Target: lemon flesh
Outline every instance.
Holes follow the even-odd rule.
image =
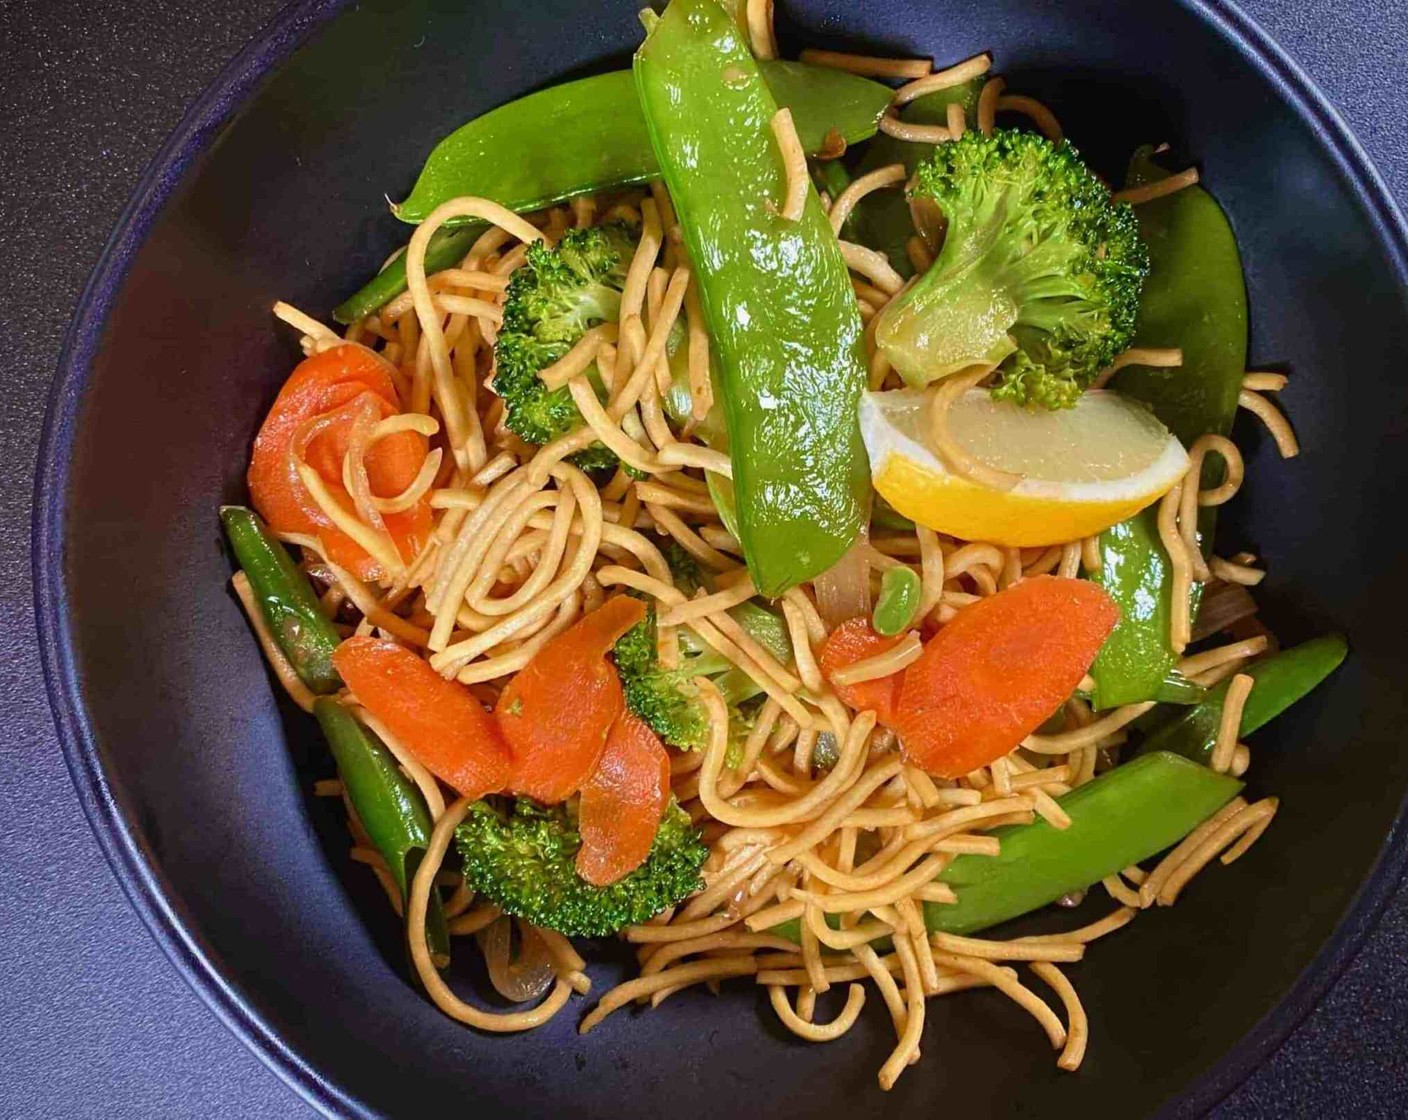
[[[970,390],[952,406],[948,428],[954,440],[980,462],[1022,477],[1014,488],[1005,492],[952,474],[929,447],[929,396],[919,391],[869,393],[861,401],[860,418],[875,489],[900,513],[929,528],[963,540],[987,541],[1010,547],[1033,547],[1064,543],[1097,533],[1149,506],[1175,485],[1187,469],[1187,456],[1181,445],[1147,409],[1110,391],[1087,391],[1072,409],[1054,411],[1030,410],[1007,401],[994,401],[985,390]]]

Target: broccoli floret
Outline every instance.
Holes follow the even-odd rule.
[[[666,542],[661,551],[669,567],[673,583],[677,589],[687,596],[693,596],[703,584],[702,573],[697,560],[676,540],[672,538]]]
[[[621,681],[627,707],[669,745],[682,749],[700,749],[708,743],[709,727],[707,712],[698,697],[694,678],[701,675],[716,678],[727,674],[733,667],[728,660],[706,648],[686,653],[682,645],[680,666],[672,670],[663,669],[658,662],[656,613],[653,605],[647,607],[646,617],[618,640],[612,652]]]
[[[569,936],[603,936],[645,921],[701,888],[700,871],[708,851],[686,813],[672,800],[664,815],[648,857],[639,868],[607,887],[595,887],[576,875],[575,859],[582,840],[568,805],[545,808],[529,800],[492,797],[473,804],[456,833],[467,884],[507,912]]]
[[[917,387],[976,364],[1001,363],[994,396],[1044,408],[1067,408],[1131,339],[1149,258],[1130,205],[1111,203],[1109,190],[1082,161],[1074,147],[1025,132],[997,130],[989,137],[974,129],[955,142],[938,145],[933,156],[919,167],[912,196],[933,199],[946,218],[946,235],[934,264],[915,285],[884,308],[876,336],[887,357],[909,384]]]
[[[710,677],[722,693],[730,715],[728,764],[736,764],[742,742],[755,723],[763,691],[750,676],[701,642],[686,626],[679,630],[681,657],[678,667],[666,670],[658,663],[657,628],[654,606],[648,606],[645,618],[619,639],[612,651],[628,708],[666,743],[682,750],[701,750],[709,743],[710,727],[707,710],[699,697],[695,677]],[[790,664],[792,656],[785,625],[769,611],[749,602],[730,609],[735,620],[785,664]]]
[[[613,223],[567,232],[552,249],[536,243],[528,248],[525,265],[512,272],[503,309],[504,318],[495,346],[496,373],[492,388],[504,399],[506,426],[527,443],[541,445],[576,430],[584,422],[566,386],[550,391],[538,377],[539,371],[561,358],[590,327],[618,319],[622,289],[636,243],[635,235],[625,224]],[[587,471],[615,468],[616,458],[604,445],[595,444],[573,457],[573,462]],[[588,375],[600,390],[598,376],[593,368]]]

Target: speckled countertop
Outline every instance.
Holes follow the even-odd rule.
[[[35,646],[29,563],[29,516],[38,432],[60,340],[78,293],[140,172],[187,106],[280,5],[280,0],[145,0],[94,5],[73,0],[0,0],[0,307],[4,308],[7,366],[0,401],[0,706],[0,970],[0,1115],[11,1117],[289,1117],[309,1114],[305,1106],[211,1014],[158,949],[124,899],[80,811],[53,733]],[[1220,1119],[1306,1116],[1365,1119],[1408,1115],[1408,887],[1403,887],[1359,956],[1321,1004],[1274,1057],[1215,1113]],[[1408,116],[1402,112],[1401,77],[1408,69],[1408,0],[1243,0],[1242,5],[1318,80],[1408,208]]]

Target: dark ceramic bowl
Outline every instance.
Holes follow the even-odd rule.
[[[843,1042],[805,1046],[775,1029],[749,986],[680,996],[649,1015],[620,1014],[583,1039],[570,1013],[528,1037],[482,1037],[447,1020],[408,984],[395,926],[370,876],[348,864],[339,814],[310,796],[311,781],[330,770],[310,721],[279,703],[228,586],[215,509],[239,497],[251,434],[295,356],[292,338],[268,314],[276,297],[324,314],[407,235],[387,214],[382,194],[403,192],[433,142],[465,118],[550,81],[624,62],[638,39],[634,0],[599,4],[367,0],[347,7],[325,1],[292,5],[192,109],[137,191],[86,293],[71,331],[52,400],[37,499],[38,596],[49,687],[77,787],[110,860],[153,933],[214,1010],[303,1095],[325,1111],[359,1115],[482,1114],[862,1117],[921,1107],[980,1117],[1198,1113],[1232,1087],[1299,1021],[1358,944],[1404,862],[1400,811],[1408,773],[1400,518],[1408,477],[1401,448],[1408,339],[1404,227],[1363,155],[1302,73],[1222,1],[788,0],[792,37],[956,59],[990,47],[1015,87],[1045,98],[1096,163],[1113,172],[1137,142],[1165,139],[1198,164],[1237,228],[1251,293],[1253,362],[1294,371],[1285,399],[1307,453],[1283,464],[1259,431],[1241,431],[1252,480],[1221,528],[1228,546],[1249,545],[1270,561],[1266,615],[1292,641],[1332,627],[1348,631],[1354,655],[1331,684],[1257,737],[1253,790],[1278,792],[1284,806],[1270,835],[1234,868],[1206,874],[1175,909],[1148,914],[1073,970],[1091,1015],[1091,1054],[1078,1076],[1058,1073],[1038,1030],[1006,999],[980,991],[931,1004],[922,1060],[887,1098],[874,1077],[893,1040],[879,1000]],[[622,966],[606,946],[593,969],[599,990]]]

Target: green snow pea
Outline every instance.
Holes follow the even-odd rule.
[[[1328,635],[1311,640],[1263,659],[1242,670],[1256,681],[1244,704],[1238,737],[1250,734],[1310,692],[1341,664],[1347,653],[1347,643],[1342,635]],[[1210,760],[1215,743],[1229,682],[1223,682],[1211,691],[1205,701],[1180,713],[1177,718],[1153,731],[1140,746],[1140,752],[1170,751],[1204,764]]]
[[[1121,370],[1112,384],[1119,392],[1146,402],[1186,447],[1209,431],[1226,435],[1235,416],[1247,349],[1247,308],[1241,261],[1231,227],[1214,198],[1196,185],[1135,208],[1152,260],[1136,326],[1136,347],[1182,347],[1184,360],[1180,369],[1161,369],[1133,366]],[[1096,682],[1095,705],[1101,709],[1156,698],[1159,685],[1178,659],[1168,642],[1170,561],[1158,540],[1153,507],[1100,535],[1101,571],[1090,576],[1107,589],[1121,609],[1123,616],[1091,669]],[[1135,154],[1127,179],[1132,186],[1167,176],[1146,147]],[[1205,552],[1210,546],[1214,519],[1209,508],[1199,518]],[[1209,455],[1204,482],[1219,477],[1221,460]]]
[[[974,933],[1029,913],[1173,846],[1235,796],[1243,783],[1165,751],[1139,757],[1091,780],[1059,800],[1072,822],[1066,830],[1057,830],[1043,820],[993,830],[1001,848],[999,856],[960,855],[937,879],[956,890],[957,904],[924,903],[926,924],[930,930],[961,934]],[[774,926],[773,932],[795,939],[800,935],[797,921]]]
[[[643,182],[660,175],[631,71],[621,70],[557,85],[520,98],[474,119],[441,141],[430,155],[409,197],[392,210],[403,221],[418,223],[445,200],[466,195],[491,198],[517,210],[534,210],[575,194]],[[878,83],[833,69],[794,62],[770,61],[761,64],[762,76],[776,102],[791,109],[800,140],[810,154],[823,149],[833,128],[849,144],[873,135],[890,98],[890,90]]]
[[[896,532],[913,532],[916,524],[910,519],[898,513],[882,497],[876,494],[872,502],[871,525],[872,534],[877,528]]]
[[[802,217],[792,222],[779,214],[787,180],[770,124],[778,104],[733,23],[715,0],[673,0],[662,16],[648,18],[649,32],[634,61],[637,87],[658,162],[675,204],[711,331],[733,471],[733,504],[739,539],[759,593],[771,597],[831,567],[850,546],[868,517],[869,475],[856,410],[866,381],[862,328],[842,256],[809,179]]]
[[[1208,693],[1207,688],[1192,681],[1176,669],[1171,669],[1157,688],[1154,699],[1161,703],[1180,705],[1192,705],[1202,702]]]
[[[1165,685],[1178,659],[1169,642],[1171,565],[1158,537],[1156,509],[1150,508],[1100,534],[1101,570],[1087,576],[1105,589],[1121,609],[1121,617],[1089,671],[1096,684],[1090,696],[1095,709],[1105,709],[1152,699],[1169,699],[1180,702],[1176,697],[1164,695]],[[1192,593],[1195,610],[1201,595],[1201,585],[1194,585]]]
[[[643,182],[660,175],[630,72],[622,70],[553,86],[506,104],[466,123],[439,143],[428,158],[409,197],[392,208],[398,218],[415,224],[446,200],[467,195],[488,198],[519,212],[534,210],[578,194]],[[778,103],[790,107],[801,142],[810,154],[825,149],[832,129],[849,144],[873,135],[892,93],[882,84],[829,68],[784,61],[761,62],[764,79]],[[375,311],[406,289],[404,261],[397,259],[333,311],[336,321],[347,324]],[[427,249],[427,274],[452,267],[465,256],[484,226],[476,223],[440,231]]]
[[[956,905],[925,903],[926,924],[932,929],[961,934],[985,929],[1044,906],[1171,847],[1234,797],[1243,783],[1172,754],[1158,751],[1133,760],[1090,781],[1059,800],[1072,822],[1069,828],[1059,831],[1042,819],[993,831],[1002,844],[999,856],[959,855],[941,877],[959,895]]]
[[[809,164],[813,182],[819,192],[825,192],[833,201],[851,184],[852,176],[840,159],[811,160]],[[854,214],[844,220],[841,230],[841,236],[852,240],[855,235]]]
[[[1136,207],[1142,236],[1150,249],[1151,267],[1141,302],[1134,346],[1182,348],[1183,366],[1171,370],[1131,366],[1120,371],[1112,385],[1123,394],[1147,402],[1185,447],[1207,432],[1227,435],[1234,419],[1247,359],[1247,302],[1241,260],[1232,228],[1220,206],[1207,191],[1196,185]],[[1169,174],[1155,163],[1151,149],[1141,148],[1132,159],[1127,182],[1133,187],[1164,178]]]
[[[334,321],[347,325],[376,311],[407,289],[404,257],[398,256],[360,289],[332,311]],[[426,249],[425,264],[427,275],[457,266],[469,252],[478,236],[485,230],[482,222],[453,228],[442,227],[433,234]]]

